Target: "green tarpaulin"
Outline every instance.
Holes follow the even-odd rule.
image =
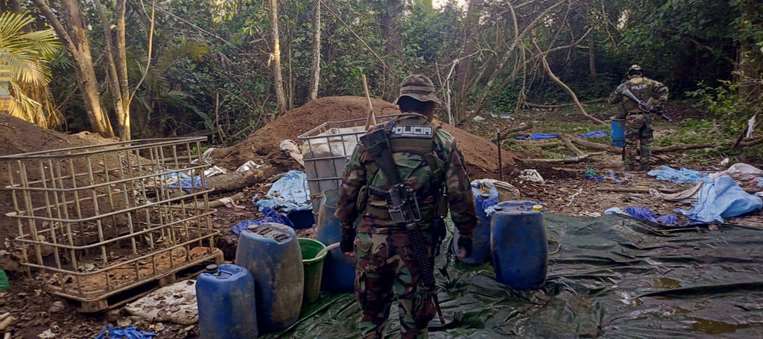
[[[730,225],[711,231],[706,228],[666,229],[619,217],[583,218],[547,214],[545,218],[550,252],[548,280],[541,290],[526,292],[514,291],[495,281],[493,271],[489,264],[477,268],[454,265],[449,266],[449,281],[438,273],[439,297],[446,318],[458,320],[449,329],[430,332],[432,338],[466,337],[470,338],[521,337],[593,337],[616,338],[725,336],[730,337],[763,337],[763,230]],[[351,294],[325,296],[304,311],[302,319],[289,330],[272,336],[307,338],[355,338],[359,335],[356,326],[361,311]],[[393,337],[398,336],[397,314],[394,305],[386,333]],[[438,258],[438,268],[445,262],[445,255]]]

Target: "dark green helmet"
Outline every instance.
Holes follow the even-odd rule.
[[[629,67],[627,74],[629,75],[638,74],[643,74],[643,70],[640,65],[635,64]]]

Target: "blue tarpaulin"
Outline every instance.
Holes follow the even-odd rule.
[[[686,168],[676,169],[664,165],[648,172],[648,175],[655,177],[659,180],[668,181],[679,184],[687,184],[700,182],[707,175],[700,172]]]
[[[560,134],[552,133],[532,133],[530,134],[524,134],[514,137],[515,140],[542,140],[555,139],[560,138]],[[577,135],[578,137],[587,139],[600,138],[604,138],[609,136],[609,132],[602,130],[596,130]]]
[[[703,185],[700,190],[696,202],[691,210],[686,210],[680,211],[691,220],[707,223],[722,222],[726,219],[741,216],[763,208],[763,200],[759,197],[749,194],[742,189],[733,178],[725,175],[714,178],[703,178]]]
[[[308,210],[312,208],[306,174],[301,171],[292,170],[288,172],[274,183],[269,190],[265,198],[258,200],[255,204],[262,212],[264,208],[270,208],[285,212],[296,210]]]
[[[643,207],[629,207],[622,209],[615,207],[616,208],[611,208],[605,211],[606,215],[617,214],[627,216],[637,220],[665,226],[679,226],[679,220],[677,216],[673,214],[659,215],[649,208]]]
[[[133,326],[123,327],[114,327],[109,325],[102,330],[96,337],[95,339],[151,339],[157,336],[156,332],[144,331],[140,330]]]
[[[260,225],[266,223],[276,223],[294,227],[290,219],[271,208],[265,207],[261,212],[263,213],[263,217],[255,220],[243,220],[231,226],[231,230],[234,234],[239,235],[244,230],[254,225]]]
[[[547,133],[530,133],[532,134],[519,135],[514,138],[517,140],[540,140],[555,139],[560,137],[560,135],[559,134]]]

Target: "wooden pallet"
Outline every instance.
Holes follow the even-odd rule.
[[[55,294],[70,300],[78,305],[78,310],[83,313],[92,313],[104,311],[118,307],[144,296],[157,289],[185,279],[194,277],[203,272],[206,266],[210,264],[221,264],[223,261],[223,255],[221,251],[216,251],[213,255],[204,259],[185,265],[179,267],[167,273],[157,276],[116,292],[106,295],[101,298],[94,300],[85,300],[73,299],[69,296],[62,293],[52,292]]]

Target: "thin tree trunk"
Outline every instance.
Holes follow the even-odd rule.
[[[124,108],[124,100],[126,100],[122,95],[120,80],[120,75],[118,69],[112,31],[111,28],[112,25],[102,4],[96,0],[95,6],[103,28],[105,45],[105,53],[107,64],[107,81],[113,102],[116,118],[117,116],[117,129],[121,139],[125,140],[123,131],[124,129],[121,122],[125,115]]]
[[[310,91],[309,96],[310,100],[315,100],[318,96],[320,79],[321,45],[321,4],[320,0],[315,0],[314,3],[313,30],[313,40],[312,71],[312,75],[310,85]]]
[[[589,47],[589,68],[590,76],[592,81],[596,81],[598,76],[597,72],[596,61],[596,56],[595,43],[594,34],[591,34],[589,37],[590,42]]]
[[[87,37],[87,29],[81,15],[81,10],[77,0],[62,0],[64,7],[62,17],[69,29],[67,30],[59,19],[53,12],[45,0],[33,0],[36,6],[48,20],[60,38],[65,41],[65,46],[75,61],[79,87],[88,115],[88,119],[92,129],[96,132],[106,137],[113,137],[114,133],[108,116],[101,106],[98,85],[91,54],[89,41]]]
[[[271,10],[271,17],[273,52],[272,50],[273,60],[273,65],[274,83],[276,95],[278,110],[279,113],[285,113],[286,111],[287,103],[284,90],[284,84],[281,67],[280,44],[280,39],[278,25],[278,0],[270,0]]]
[[[294,108],[294,103],[295,89],[293,73],[293,63],[292,56],[293,58],[292,40],[293,42],[291,26],[287,22],[286,26],[287,30],[287,35],[286,33],[287,41],[287,56],[288,62],[287,66],[288,72],[288,79],[287,83],[288,89],[288,109],[290,110]]]

